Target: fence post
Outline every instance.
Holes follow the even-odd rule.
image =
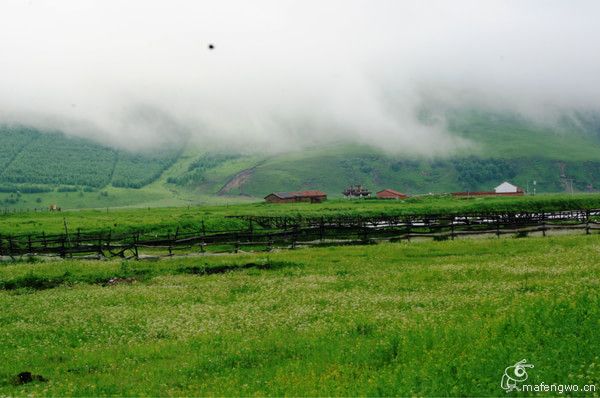
[[[543,237],[546,237],[546,228],[545,217],[545,213],[542,213],[542,231]]]
[[[170,233],[170,231],[167,237],[168,243],[168,255],[171,256],[172,256],[172,241]]]
[[[102,233],[100,232],[98,236],[98,254],[102,256],[104,256],[104,254],[102,248]]]
[[[112,233],[112,229],[109,229],[109,231],[106,243],[109,254],[113,254],[111,252],[111,245]]]
[[[294,249],[295,249],[296,245],[297,235],[297,225],[295,225],[293,226],[292,237],[292,243],[291,248]]]
[[[139,232],[137,232],[135,236],[134,234],[134,255],[136,260],[139,260],[138,246],[139,236]]]
[[[9,248],[8,246],[9,251],[9,255],[12,257],[14,251],[12,239],[11,235],[8,235],[8,242]]]
[[[69,246],[70,246],[71,241],[70,241],[66,219],[64,216],[63,218],[65,233],[65,237],[63,241],[62,248],[63,246],[63,257],[67,256],[66,255],[66,244],[68,240]]]
[[[204,245],[205,247],[206,235],[206,231],[205,227],[204,220],[201,220],[200,235],[200,253],[204,253],[205,252]]]
[[[451,221],[451,240],[454,240],[455,238],[455,228],[454,223],[455,222]]]
[[[496,219],[496,232],[497,238],[500,238],[500,217],[497,216]]]
[[[324,235],[325,229],[324,220],[323,215],[320,220],[320,241],[322,244],[324,239]]]
[[[65,258],[66,256],[66,245],[65,247],[66,238],[63,237],[61,240],[61,247],[60,256],[61,258]]]
[[[589,218],[590,220],[590,212],[588,209],[586,212],[586,225],[585,229],[586,231],[586,235],[589,235],[590,233]]]

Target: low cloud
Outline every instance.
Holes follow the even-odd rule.
[[[593,1],[438,1],[272,0],[176,1],[5,0],[0,7],[0,121],[63,131],[121,147],[150,148],[190,140],[198,145],[224,147],[253,151],[279,151],[302,146],[344,141],[370,144],[392,152],[420,154],[446,154],[471,144],[446,132],[443,114],[448,108],[475,107],[514,112],[538,121],[551,122],[561,113],[577,109],[596,111],[600,102],[600,54],[596,50],[600,29],[595,17],[600,14],[600,3]],[[424,106],[435,111],[437,123],[424,123],[417,115]]]

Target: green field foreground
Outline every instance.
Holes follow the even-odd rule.
[[[122,396],[259,395],[340,396],[373,395],[430,396],[508,396],[499,386],[505,368],[524,358],[536,367],[528,371],[530,383],[596,384],[596,397],[600,390],[600,235],[515,239],[494,239],[388,244],[292,250],[270,253],[174,258],[155,262],[81,261],[76,260],[9,263],[0,266],[0,355],[0,395],[65,396],[117,395]],[[15,386],[14,376],[25,370],[48,379]]]

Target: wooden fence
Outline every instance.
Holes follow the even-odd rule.
[[[196,232],[179,233],[179,227],[176,232],[162,235],[138,231],[118,234],[111,231],[90,233],[76,232],[55,235],[37,234],[13,236],[0,234],[0,256],[46,255],[65,257],[87,256],[139,258],[142,253],[156,255],[173,255],[177,253],[204,252],[237,252],[242,249],[251,250],[270,250],[276,247],[294,248],[300,245],[333,245],[376,242],[384,240],[393,241],[429,238],[444,240],[473,235],[494,235],[498,237],[509,234],[520,236],[538,232],[545,236],[549,232],[560,230],[579,230],[589,234],[600,230],[600,210],[575,210],[551,212],[478,213],[455,215],[404,215],[400,216],[376,215],[365,216],[273,217],[259,217],[247,216],[241,217],[247,224],[246,229],[210,231],[204,228],[203,222]]]

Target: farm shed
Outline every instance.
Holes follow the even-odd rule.
[[[494,192],[497,193],[519,193],[519,192],[523,193],[523,189],[520,188],[506,181],[494,188]]]
[[[308,190],[310,191],[290,192],[278,192],[272,193],[268,195],[264,198],[266,202],[273,203],[285,203],[302,202],[319,203],[324,201],[327,199],[327,195],[321,191],[315,190]]]
[[[394,190],[392,189],[385,189],[376,193],[376,197],[379,199],[403,199],[408,198],[408,195],[402,193]]]

